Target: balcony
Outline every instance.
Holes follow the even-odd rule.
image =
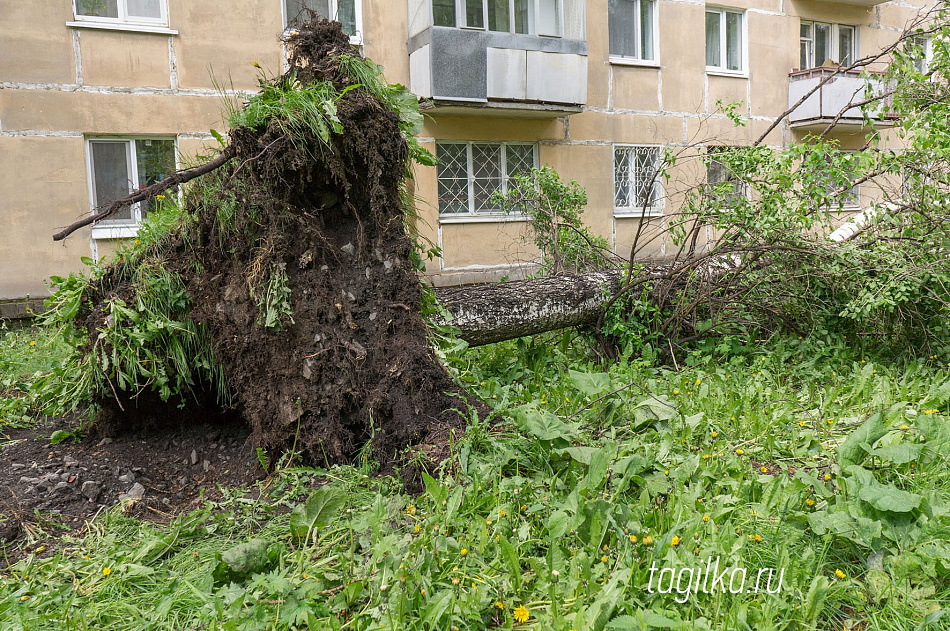
[[[867,81],[858,71],[841,72],[836,68],[819,67],[790,73],[789,81],[788,104],[790,108],[827,77],[831,77],[788,116],[790,126],[794,129],[801,129],[807,131],[822,130],[829,124],[844,110],[836,125],[847,127],[864,127],[865,120],[860,107],[847,107],[853,103],[865,101]],[[891,114],[883,114],[889,99],[885,97],[882,102],[874,105],[870,115],[875,126],[891,126],[895,119]],[[870,81],[875,94],[881,94],[885,88],[883,82],[872,77]]]
[[[468,5],[479,0],[467,0],[467,10],[459,18],[476,22],[477,26],[441,26],[433,23],[431,15],[432,0],[410,0],[410,89],[418,95],[432,99],[437,112],[445,113],[515,117],[551,117],[580,112],[587,99],[587,46],[583,31],[583,21],[565,19],[578,11],[583,15],[583,0],[535,0],[523,14],[529,19],[539,14],[542,19],[517,21],[516,9],[525,5],[524,0],[512,0],[510,18],[502,13],[504,24],[498,25],[497,10],[500,0],[490,0],[494,6],[487,6],[483,18]],[[562,17],[562,10],[553,11],[549,19],[543,19],[546,6],[561,7],[569,16]],[[492,29],[506,28],[509,23],[527,32],[501,32]],[[453,23],[455,16],[442,13],[437,21]],[[581,24],[572,28],[568,22]]]

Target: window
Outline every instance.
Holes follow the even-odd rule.
[[[614,146],[614,198],[615,214],[642,214],[653,215],[662,213],[662,194],[659,169],[661,156],[661,148],[654,146]]]
[[[168,22],[166,0],[74,0],[74,11],[77,22],[97,22],[114,25],[166,26]]]
[[[654,29],[655,25],[655,8],[656,4],[654,0],[608,0],[609,39],[609,55],[619,57],[647,61],[655,61]]]
[[[931,38],[928,36],[915,36],[910,39],[909,43],[911,47],[908,52],[913,58],[914,67],[922,74],[928,73],[932,55],[931,46]]]
[[[561,22],[562,0],[432,0],[433,24],[439,26],[479,29],[487,31],[560,37],[562,33]]]
[[[165,178],[176,169],[175,141],[171,139],[90,139],[87,143],[92,213],[104,208],[111,202],[126,196],[133,190],[144,188]],[[157,201],[153,199],[120,210],[107,219],[100,222],[93,229],[93,236],[97,238],[116,238],[133,236],[137,230],[137,226],[154,207]]]
[[[496,191],[507,192],[508,180],[515,175],[528,175],[537,164],[537,146],[533,144],[514,143],[448,142],[440,142],[436,144],[439,214],[451,216],[501,213],[500,209],[492,203],[491,198]]]
[[[800,59],[801,69],[805,69],[823,66],[828,61],[846,67],[854,63],[856,57],[857,29],[853,26],[816,22],[802,21],[800,27]]]
[[[845,185],[850,183],[855,177],[855,170],[852,166],[845,163],[838,173],[831,172],[830,165],[826,175],[827,181],[825,187],[827,194],[831,196],[831,205],[839,209],[860,207],[860,183],[841,190]],[[858,157],[854,151],[842,151],[842,157],[850,156]]]
[[[719,207],[732,206],[747,195],[747,187],[745,182],[739,179],[737,175],[725,164],[726,160],[717,159],[717,155],[722,156],[733,149],[727,147],[710,147],[706,150],[708,155],[707,168],[707,197],[712,204]]]
[[[743,58],[744,54],[743,37],[743,12],[724,9],[706,8],[706,63],[707,69],[726,71],[740,72],[744,70]]]
[[[313,10],[321,17],[335,20],[341,23],[342,30],[351,37],[352,43],[359,43],[359,34],[361,27],[361,8],[359,0],[285,0],[285,21],[287,26],[292,25],[305,9]]]

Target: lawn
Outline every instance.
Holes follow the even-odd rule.
[[[78,538],[44,539],[41,519],[28,536],[45,543],[0,572],[0,626],[4,629],[402,629],[411,630],[488,629],[600,630],[657,629],[946,629],[950,589],[950,426],[947,421],[950,380],[946,359],[923,352],[895,358],[823,340],[784,338],[750,346],[731,339],[695,349],[670,365],[660,365],[647,347],[636,361],[597,361],[582,338],[570,335],[512,341],[475,349],[447,350],[446,360],[454,377],[496,411],[490,420],[464,409],[471,421],[465,434],[454,437],[452,456],[424,478],[424,493],[408,495],[398,477],[378,476],[368,449],[353,466],[325,470],[299,467],[286,455],[256,489],[227,489],[224,499],[159,526],[123,516],[120,506],[99,515]],[[0,342],[4,423],[23,424],[39,404],[30,398],[31,384],[55,367],[59,346],[40,329],[7,332]]]

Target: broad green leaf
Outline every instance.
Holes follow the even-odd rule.
[[[656,396],[651,396],[643,400],[636,405],[633,410],[634,417],[637,424],[650,420],[667,420],[676,416],[678,412],[675,404],[671,403],[665,395],[660,395]]]
[[[583,393],[589,396],[596,397],[607,393],[611,390],[612,386],[610,375],[604,372],[592,373],[569,370],[569,377],[572,383]]]
[[[866,458],[866,453],[860,444],[865,443],[872,445],[888,431],[884,428],[883,415],[879,412],[874,414],[866,421],[849,435],[845,442],[840,445],[838,449],[839,463],[842,469],[854,464],[859,464]]]
[[[518,406],[512,410],[511,416],[522,430],[540,440],[554,440],[560,438],[568,439],[574,437],[575,433],[570,427],[554,414],[546,410],[540,409],[535,403]]]
[[[326,525],[337,516],[344,503],[344,499],[339,489],[329,486],[323,486],[313,492],[304,504],[293,507],[290,518],[290,527],[292,535],[299,540],[306,539],[313,530]]]
[[[563,511],[559,510],[552,513],[548,520],[547,525],[548,532],[552,539],[557,539],[563,536],[568,531],[569,519],[567,513]]]
[[[240,544],[222,553],[216,553],[217,564],[212,573],[215,585],[243,580],[252,574],[265,571],[273,565],[279,551],[271,551],[271,542],[261,539],[253,539],[245,543]]]
[[[912,511],[919,507],[922,499],[920,495],[903,491],[891,485],[880,485],[876,487],[865,487],[859,490],[859,497],[878,510],[883,511],[903,513]]]
[[[899,444],[889,445],[865,450],[870,455],[895,464],[904,464],[918,459],[924,447],[924,444],[908,443],[903,443]]]

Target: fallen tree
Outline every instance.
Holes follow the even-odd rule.
[[[412,259],[413,242],[405,227],[412,217],[403,186],[411,159],[428,159],[412,138],[422,125],[415,96],[381,81],[381,68],[359,56],[337,24],[313,16],[289,37],[289,69],[281,76],[261,79],[261,91],[231,115],[230,143],[209,164],[186,171],[115,203],[57,234],[57,239],[124,206],[190,180],[182,208],[168,207],[147,221],[137,240],[89,278],[61,279],[47,319],[68,324],[78,341],[83,383],[68,385],[75,392],[87,391],[101,409],[94,425],[103,433],[176,418],[175,406],[209,402],[212,410],[230,409],[251,427],[255,444],[272,452],[294,451],[314,463],[348,462],[361,449],[386,467],[406,461],[423,451],[438,461],[448,447],[451,429],[463,427],[468,398],[449,376],[429,345],[426,325],[420,313],[421,289]]]

